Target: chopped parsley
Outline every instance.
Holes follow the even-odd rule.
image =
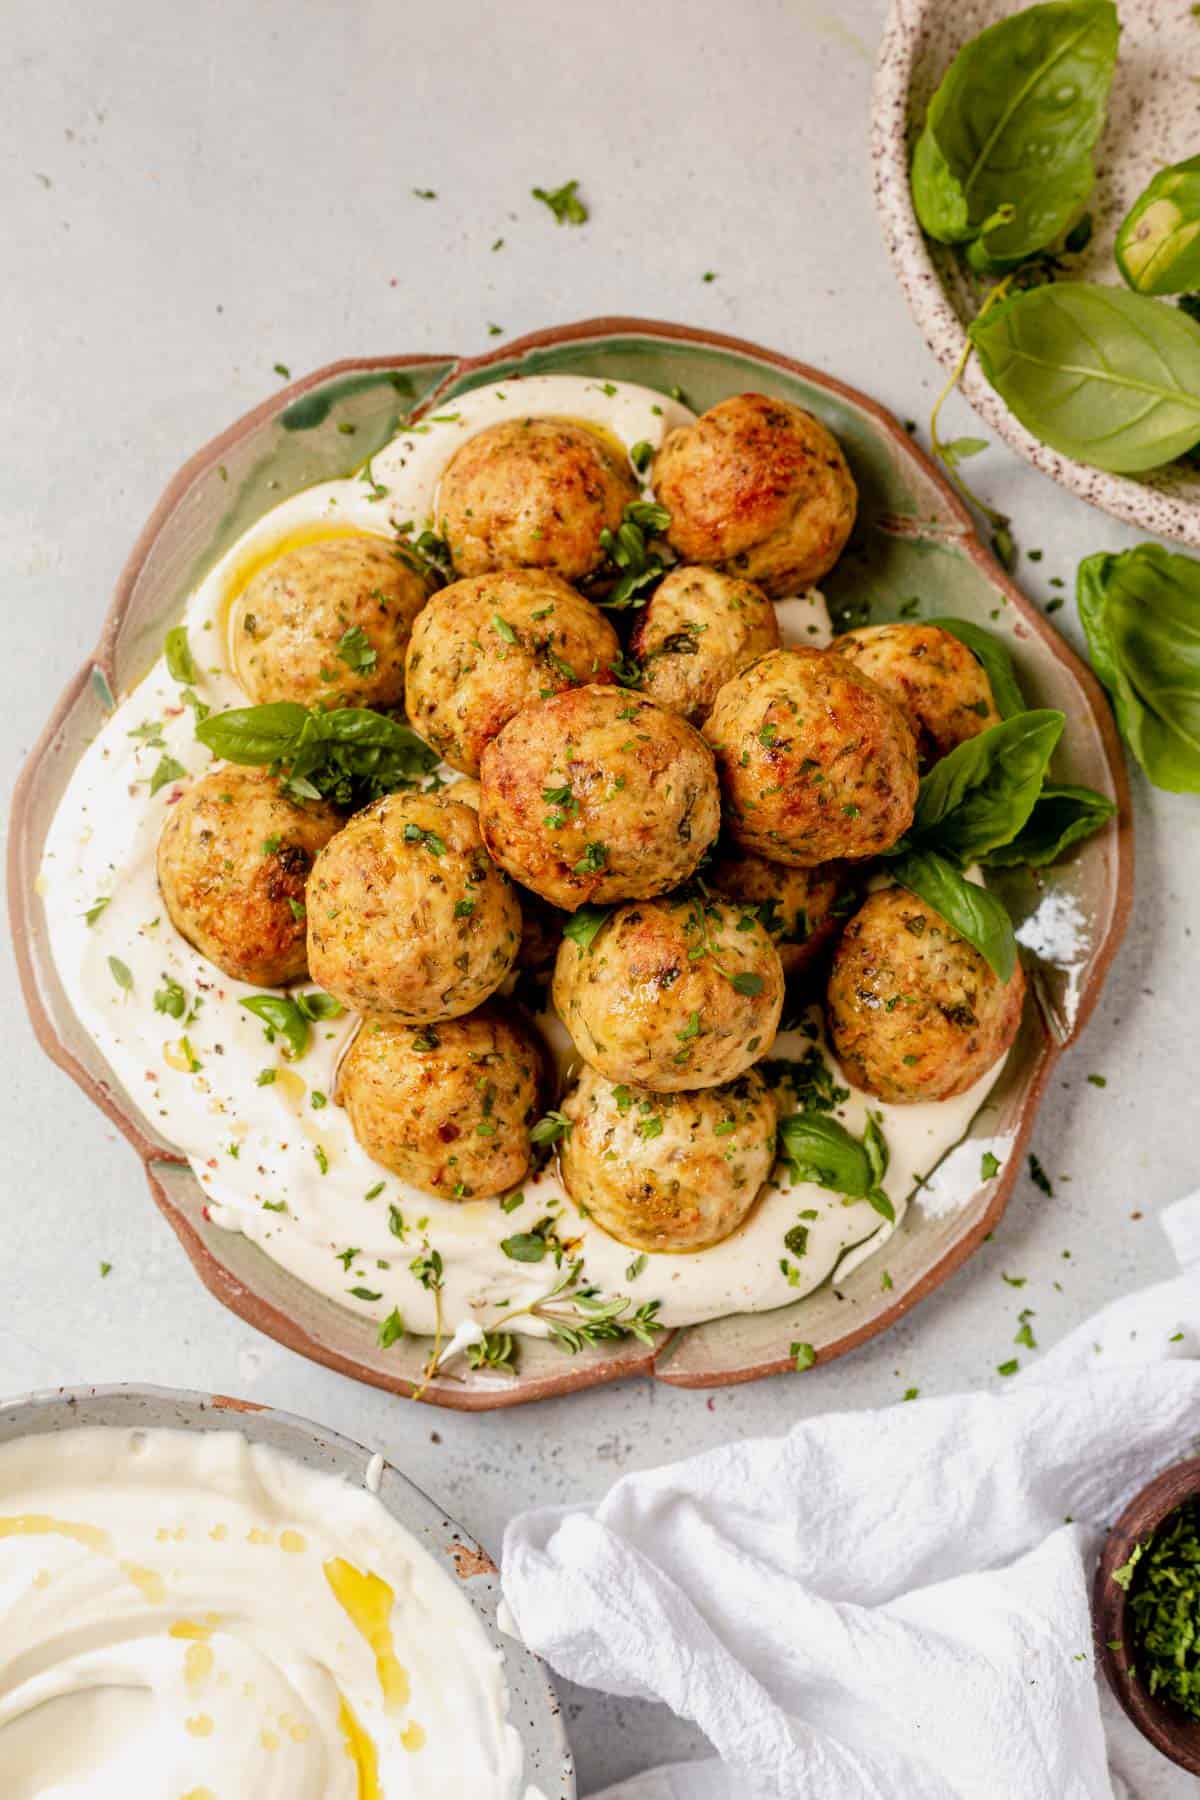
[[[589,210],[578,194],[579,180],[575,179],[567,182],[557,189],[549,190],[542,187],[534,187],[531,191],[532,197],[546,205],[553,214],[557,224],[582,225],[589,219]]]
[[[337,646],[337,656],[352,672],[366,676],[375,670],[378,662],[378,655],[361,625],[348,628],[342,635]]]

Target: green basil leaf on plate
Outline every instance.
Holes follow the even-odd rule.
[[[285,773],[284,789],[295,798],[326,798],[340,805],[358,806],[399,788],[410,787],[436,767],[437,756],[407,725],[369,709],[308,710],[297,703],[277,702],[210,715],[197,724],[196,735],[214,754],[234,763],[277,767]]]
[[[1085,204],[1095,179],[1091,154],[1104,126],[1108,93],[1116,63],[1119,29],[1116,8],[1109,0],[1056,0],[1015,13],[977,35],[960,51],[934,95],[913,158],[911,178],[914,207],[927,234],[947,244],[978,243],[989,267],[1014,263],[1052,244],[1067,231]]]
[[[1066,715],[1047,709],[1020,713],[957,745],[922,778],[908,844],[929,847],[961,864],[973,863],[1012,839],[1025,825],[1041,792],[1048,763],[1062,733]]]
[[[277,702],[257,706],[233,709],[212,715],[197,724],[196,736],[214,755],[238,764],[261,765],[284,759],[294,748],[308,715],[304,706],[293,702]]]
[[[1011,979],[1017,962],[1015,937],[1009,916],[1003,904],[985,888],[967,880],[958,868],[935,852],[915,849],[890,864],[890,870],[899,883],[922,900],[982,955],[998,979],[1005,984]]]
[[[1113,816],[1117,808],[1108,797],[1086,787],[1046,783],[1043,788],[1025,825],[1012,840],[988,853],[982,860],[989,867],[1046,867],[1059,859],[1069,847],[1093,834]]]
[[[1145,543],[1123,553],[1094,555],[1081,562],[1077,578],[1077,600],[1094,670],[1110,693],[1120,732],[1152,783],[1173,792],[1200,792],[1200,561]]]
[[[807,1181],[851,1198],[865,1199],[875,1184],[872,1159],[864,1144],[836,1119],[827,1114],[799,1111],[782,1119],[779,1126],[780,1153],[789,1165],[795,1180]]]
[[[1064,455],[1110,472],[1132,474],[1148,471],[1174,459],[1200,442],[1200,326],[1180,309],[1120,288],[1083,283],[1060,282],[1023,291],[989,308],[968,329],[985,375],[1022,424],[1045,444]]]
[[[998,636],[964,619],[943,616],[930,619],[928,623],[939,627],[954,636],[968,648],[985,669],[996,708],[1004,720],[1025,710],[1025,703],[1017,681],[1012,658],[1007,646]]]
[[[1120,227],[1115,244],[1115,257],[1123,278],[1131,288],[1144,295],[1175,295],[1200,288],[1200,155],[1159,171],[1136,201]]]
[[[168,672],[175,681],[187,687],[200,681],[200,672],[193,658],[185,626],[177,626],[167,632],[164,645],[165,662]]]

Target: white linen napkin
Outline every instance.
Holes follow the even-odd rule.
[[[515,1518],[504,1537],[502,1585],[521,1637],[565,1678],[611,1693],[660,1700],[703,1729],[721,1760],[658,1770],[607,1791],[617,1800],[1113,1800],[1088,1610],[1092,1560],[1104,1529],[1157,1469],[1192,1452],[1200,1426],[1200,1192],[1160,1215],[1184,1270],[1178,1277],[1115,1302],[994,1393],[961,1395],[807,1419],[781,1438],[743,1441],[619,1481],[596,1508],[540,1508]]]

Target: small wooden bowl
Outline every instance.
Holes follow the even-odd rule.
[[[1140,1681],[1129,1675],[1126,1651],[1110,1649],[1110,1643],[1123,1642],[1128,1598],[1120,1584],[1112,1580],[1113,1571],[1124,1566],[1138,1544],[1143,1543],[1187,1499],[1200,1497],[1200,1458],[1194,1458],[1165,1470],[1136,1496],[1109,1534],[1096,1574],[1093,1598],[1093,1620],[1097,1658],[1119,1703],[1140,1731],[1164,1755],[1193,1774],[1200,1775],[1200,1720],[1190,1720],[1170,1705],[1151,1697]]]

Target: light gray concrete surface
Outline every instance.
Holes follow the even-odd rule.
[[[60,688],[90,649],[122,559],[168,478],[189,452],[274,388],[276,361],[298,373],[352,352],[478,351],[495,322],[508,334],[604,312],[631,312],[742,333],[860,384],[904,418],[925,419],[940,379],[896,292],[874,222],[866,153],[871,68],[882,0],[613,0],[605,7],[447,0],[421,7],[374,0],[209,0],[181,7],[126,0],[8,4],[0,37],[5,238],[0,373],[8,448],[0,462],[5,647],[0,732],[5,792]],[[1137,779],[1138,898],[1129,936],[1084,1044],[1060,1066],[1034,1139],[1057,1188],[1052,1201],[1024,1182],[993,1242],[901,1327],[827,1370],[707,1395],[634,1384],[507,1414],[466,1418],[417,1409],[339,1378],[258,1337],[209,1298],[151,1203],[130,1150],[34,1046],[3,950],[5,1184],[0,1391],[121,1378],[210,1387],[291,1407],[383,1449],[493,1548],[520,1505],[594,1498],[619,1474],[737,1436],[780,1431],[805,1414],[989,1384],[1012,1348],[1019,1302],[1046,1344],[1117,1293],[1170,1272],[1155,1210],[1200,1181],[1195,1131],[1197,803],[1152,792]],[[1133,539],[996,447],[970,465],[979,487],[1044,559],[1018,568],[1027,592],[1043,603],[1069,588],[1079,556]],[[657,1760],[703,1753],[697,1733],[653,1708],[566,1692],[583,1793]],[[559,229],[528,190],[578,176],[593,216],[584,230]],[[1144,1795],[1174,1793],[1168,1766],[1155,1758]],[[947,421],[953,430],[979,429],[960,403]],[[1079,644],[1073,603],[1054,622]],[[999,1278],[1002,1268],[1029,1278],[1019,1296]]]

